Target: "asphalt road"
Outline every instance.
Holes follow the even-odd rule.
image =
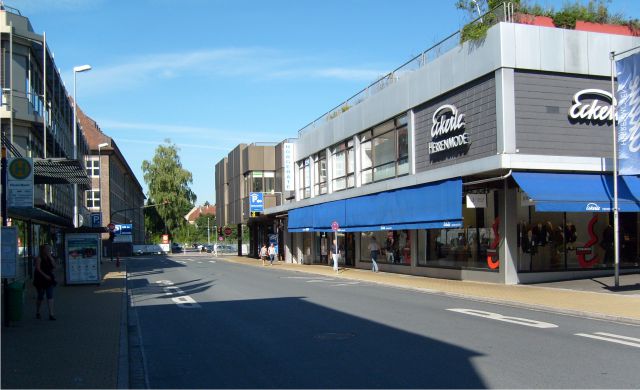
[[[226,262],[209,255],[180,254],[171,256],[138,257],[128,263],[129,286],[134,313],[131,326],[140,337],[145,385],[154,388],[638,388],[640,381],[640,327],[636,326],[556,314],[340,279],[280,270],[276,267],[254,267]]]

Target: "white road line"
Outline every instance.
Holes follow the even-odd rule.
[[[500,314],[477,310],[469,309],[460,309],[457,308],[453,309],[446,309],[446,310],[490,319],[527,326],[545,329],[552,328],[557,328],[557,325],[545,322],[515,317],[505,316]]]
[[[313,279],[311,280],[306,280],[307,283],[318,283],[330,281],[334,281],[334,279]]]
[[[330,285],[332,286],[347,286],[359,284],[359,282],[344,282],[346,283],[332,284]]]
[[[584,337],[617,343],[634,347],[640,348],[640,339],[624,336],[602,332],[596,332],[593,334],[577,333],[574,335]],[[631,340],[629,341],[623,341],[625,340]]]
[[[199,261],[196,263],[201,264],[202,264],[202,261]]]
[[[186,264],[186,262],[184,261],[175,261],[178,263],[182,264]]]
[[[159,280],[154,283],[164,286],[163,290],[165,294],[170,296],[175,295],[179,295],[171,298],[171,299],[178,307],[183,308],[200,308],[200,305],[190,296],[185,294],[183,290],[176,286],[173,286],[174,283],[168,280]]]
[[[216,263],[216,261],[212,260],[210,260],[209,263]]]

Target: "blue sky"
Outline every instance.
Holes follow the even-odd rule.
[[[457,30],[467,21],[467,15],[455,9],[455,0],[287,0],[179,0],[6,0],[4,4],[17,8],[30,19],[35,31],[47,34],[47,42],[69,90],[72,91],[72,67],[89,63],[94,70],[77,75],[77,99],[84,111],[99,123],[102,130],[116,141],[141,184],[146,189],[141,169],[142,161],[152,159],[156,147],[168,138],[179,146],[182,166],[193,173],[192,190],[197,194],[197,203],[215,202],[214,167],[237,143],[276,142],[295,137],[299,129],[383,75]],[[640,0],[613,0],[610,10],[640,18]],[[538,4],[558,8],[564,1],[540,0]]]

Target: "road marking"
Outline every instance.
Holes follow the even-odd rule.
[[[201,264],[202,264],[202,261],[199,261],[196,263]]]
[[[500,314],[477,310],[469,309],[460,309],[457,308],[453,309],[445,309],[447,310],[484,318],[527,326],[545,329],[550,328],[557,328],[557,325],[545,322],[515,317],[505,316]]]
[[[216,263],[216,261],[212,260],[210,260],[209,263]]]
[[[178,295],[171,298],[171,299],[178,307],[183,308],[200,308],[200,305],[190,296],[185,294],[183,290],[176,286],[174,286],[174,283],[168,280],[160,280],[155,282],[155,283],[165,287],[163,288],[164,294],[169,296]]]
[[[579,336],[584,337],[617,343],[621,344],[635,347],[640,348],[640,339],[631,337],[602,332],[595,332],[594,334],[576,333],[575,335]],[[630,341],[623,341],[628,340]]]
[[[359,284],[359,282],[344,282],[346,283],[332,284],[330,285],[332,286],[347,286]]]
[[[175,261],[178,263],[182,264],[186,264],[186,262],[184,261]]]

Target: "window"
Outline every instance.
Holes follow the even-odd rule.
[[[408,142],[407,115],[405,114],[393,120],[388,121],[362,133],[359,136],[361,147],[360,159],[361,163],[361,174],[362,184],[383,180],[399,176],[405,175],[409,173],[408,157]]]
[[[355,183],[354,176],[355,165],[353,145],[353,140],[348,140],[333,147],[331,151],[332,155],[333,191],[338,191],[354,187]]]
[[[371,262],[371,245],[375,242],[379,251],[377,263],[382,263],[404,265],[411,265],[411,232],[408,230],[391,230],[387,231],[365,232],[361,233],[360,247],[361,261],[366,262]]]
[[[315,176],[314,193],[317,195],[327,194],[327,166],[326,151],[321,151],[316,155],[315,160]]]
[[[99,208],[100,206],[100,191],[98,190],[87,190],[86,192],[85,190],[86,207],[90,209],[95,208]]]
[[[87,176],[92,177],[98,177],[100,173],[100,166],[98,158],[94,158],[88,158],[86,161],[86,170]]]
[[[245,196],[249,196],[249,193],[254,192],[270,192],[275,190],[275,171],[253,171],[244,176],[245,190]]]
[[[308,158],[298,163],[299,171],[299,180],[300,182],[298,187],[299,189],[299,197],[304,199],[311,197],[311,180],[310,173],[311,175],[310,166],[310,159]]]

